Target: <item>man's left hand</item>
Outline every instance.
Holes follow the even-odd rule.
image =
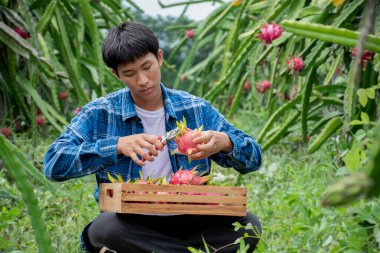
[[[194,138],[194,142],[197,143],[197,150],[192,153],[189,157],[192,160],[197,160],[206,158],[221,151],[227,153],[231,152],[233,148],[233,144],[227,134],[223,132],[211,131],[203,131],[201,136]]]

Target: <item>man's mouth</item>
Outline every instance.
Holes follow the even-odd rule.
[[[154,87],[149,87],[147,88],[146,88],[140,91],[143,93],[147,93],[150,92],[153,88]]]

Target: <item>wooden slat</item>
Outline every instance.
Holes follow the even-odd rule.
[[[150,204],[138,204],[132,203],[134,204],[123,203],[122,208],[122,213],[136,213],[159,214],[192,214],[215,215],[223,215],[242,216],[246,216],[246,206],[224,206],[202,205],[181,205],[159,204],[154,205]]]
[[[215,186],[201,185],[202,186],[192,185],[158,185],[150,184],[152,185],[126,184],[122,184],[123,191],[151,191],[174,192],[180,192],[203,193],[217,193],[229,195],[247,195],[247,189],[242,187]]]
[[[197,203],[231,203],[240,205],[244,205],[246,202],[246,197],[224,196],[212,196],[190,195],[168,195],[146,194],[123,194],[121,200],[124,201],[154,201],[171,202],[175,202],[190,203],[188,202]]]

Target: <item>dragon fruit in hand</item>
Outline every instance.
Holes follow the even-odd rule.
[[[176,142],[178,147],[177,148],[172,154],[178,153],[189,156],[190,155],[198,148],[196,148],[197,144],[192,140],[197,137],[201,136],[202,127],[192,130],[187,127],[187,123],[184,117],[182,122],[177,122],[177,126],[181,132],[177,135],[176,133],[175,142]]]

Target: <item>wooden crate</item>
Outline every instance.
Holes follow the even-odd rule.
[[[101,183],[100,190],[99,207],[101,211],[124,213],[167,214],[192,214],[215,215],[242,216],[246,216],[246,209],[247,189],[242,187],[211,186],[181,185],[156,185],[152,184],[148,185],[124,183]]]

